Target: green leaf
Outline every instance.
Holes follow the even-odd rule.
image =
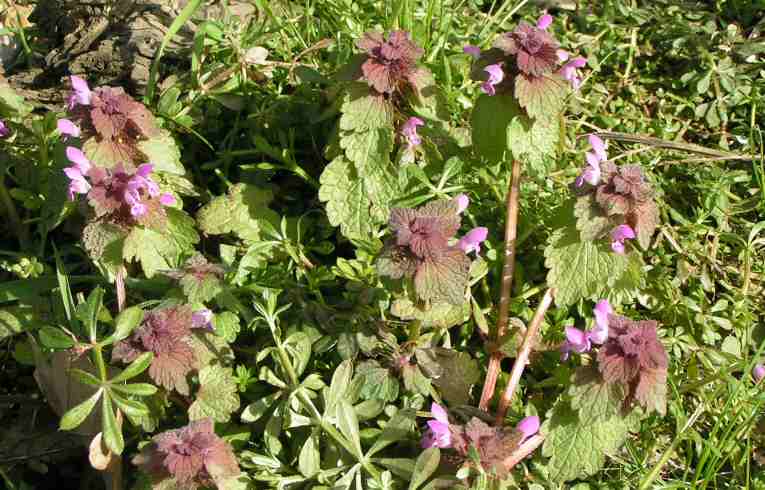
[[[73,368],[69,370],[69,375],[73,378],[77,379],[77,381],[83,384],[100,387],[102,383],[101,380],[92,374],[87,372],[80,369]]]
[[[466,303],[465,295],[469,278],[470,260],[464,252],[458,247],[453,247],[442,252],[439,257],[426,260],[418,267],[414,280],[415,290],[420,299],[431,302],[445,302],[460,306]]]
[[[361,448],[358,420],[354,408],[345,400],[341,400],[337,409],[337,421],[338,427],[342,433],[352,444],[357,458],[362,458],[363,454]]]
[[[347,238],[365,238],[375,233],[388,217],[388,208],[383,204],[391,201],[396,193],[393,183],[394,177],[383,170],[381,179],[379,167],[371,168],[367,179],[359,175],[352,164],[346,158],[341,156],[329,163],[320,177],[319,199],[326,204],[327,217],[332,225],[341,227],[341,231]]]
[[[340,145],[345,151],[348,159],[353,162],[359,174],[364,175],[368,169],[374,167],[385,166],[389,165],[390,159],[390,154],[393,149],[393,129],[391,126],[362,132],[354,132],[341,134]]]
[[[419,365],[426,375],[431,378],[433,383],[440,391],[445,400],[454,405],[465,405],[469,403],[471,387],[478,382],[480,375],[480,370],[476,361],[467,353],[439,347],[424,349],[416,349],[416,357]]]
[[[570,91],[569,83],[557,74],[550,74],[545,76],[531,79],[521,76],[515,77],[515,95],[520,106],[524,108],[530,117],[536,120],[543,119],[556,119],[562,111],[564,102]]]
[[[321,456],[319,450],[319,441],[317,436],[312,433],[306,440],[300,451],[298,459],[298,468],[301,474],[310,479],[320,471],[320,464]]]
[[[463,301],[462,305],[455,305],[444,302],[435,302],[428,305],[423,305],[419,307],[407,298],[401,298],[394,300],[391,306],[391,313],[395,316],[403,320],[421,320],[423,328],[447,328],[464,323],[470,316],[470,312],[471,308],[469,303]]]
[[[0,310],[0,340],[16,335],[32,327],[35,316],[31,308],[15,307],[10,307]]]
[[[278,217],[275,212],[267,207],[273,198],[272,191],[241,183],[230,187],[226,195],[216,197],[206,205],[200,209],[197,215],[197,221],[201,230],[207,235],[217,235],[233,233],[245,241],[256,242],[260,240],[264,221],[272,223],[278,223]]]
[[[153,359],[153,352],[145,352],[141,354],[129,365],[123,371],[113,378],[109,380],[110,383],[115,385],[137,376],[146,370],[150,366]]]
[[[611,220],[601,209],[595,199],[594,194],[590,193],[577,197],[574,207],[574,215],[576,218],[576,228],[580,231],[580,236],[583,241],[591,241],[601,239],[606,236],[613,229],[615,225]]]
[[[523,160],[527,173],[533,173],[544,176],[549,169],[549,163],[553,162],[560,136],[560,121],[556,119],[537,119],[533,120],[522,114],[512,120],[508,128],[507,137],[508,146],[514,157]]]
[[[200,369],[210,364],[230,365],[234,358],[234,354],[231,348],[224,338],[214,333],[196,329],[191,337],[192,345],[197,362]]]
[[[240,330],[240,319],[236,314],[228,311],[226,311],[214,315],[212,321],[216,334],[223,338],[228,343],[234,342]]]
[[[241,415],[241,420],[244,422],[251,423],[255,422],[264,416],[272,405],[277,400],[282,396],[283,392],[280,391],[267,396],[259,398],[254,402],[246,406]]]
[[[181,157],[180,150],[171,134],[165,130],[161,130],[160,134],[149,139],[138,142],[137,147],[146,157],[146,161],[151,162],[154,166],[154,170],[179,175],[183,175],[185,170],[181,161]]]
[[[144,417],[149,415],[149,407],[144,403],[139,401],[126,399],[110,390],[109,395],[112,400],[125,415],[132,417]]]
[[[325,405],[328,413],[331,413],[331,409],[339,403],[345,396],[350,386],[353,373],[353,363],[349,360],[345,360],[338,365],[333,374],[330,386],[326,396]]]
[[[67,349],[74,346],[74,340],[59,328],[47,326],[45,326],[40,329],[39,334],[40,340],[43,346],[52,349]]]
[[[622,386],[618,383],[606,384],[596,367],[590,366],[582,366],[575,371],[574,382],[569,389],[569,394],[571,398],[571,407],[579,412],[579,418],[593,424],[601,420],[606,420],[612,417],[619,416],[622,403],[626,395]]]
[[[382,432],[368,452],[366,456],[367,458],[371,457],[383,449],[396,442],[408,439],[415,430],[415,413],[413,409],[403,409],[398,411],[393,415],[384,427]]]
[[[544,456],[550,458],[547,467],[548,476],[552,481],[558,483],[592,475],[603,467],[606,455],[614,454],[627,438],[630,428],[636,420],[634,416],[624,418],[617,416],[601,420],[594,418],[582,421],[567,401],[559,401],[553,409],[552,415],[543,425],[541,431],[546,437],[542,451]]]
[[[557,289],[555,299],[557,305],[564,306],[573,304],[581,299],[596,299],[605,297],[611,288],[628,266],[629,254],[621,255],[614,253],[605,242],[580,241],[579,232],[573,227],[569,226],[555,231],[551,236],[545,252],[545,265],[549,270],[547,277],[548,285]]]
[[[373,129],[388,127],[393,128],[395,109],[392,104],[387,101],[385,97],[374,92],[366,83],[359,82],[349,84],[347,93],[341,108],[342,115],[340,119],[339,128],[344,131],[367,131]]]
[[[99,389],[94,394],[84,401],[69,410],[62,416],[59,426],[60,430],[73,430],[83,423],[93,410],[97,402],[103,393],[103,389]]]
[[[119,384],[111,384],[110,389],[118,391],[129,395],[140,396],[150,396],[156,393],[158,390],[155,386],[147,383],[134,383],[125,385]]]
[[[205,417],[209,417],[218,422],[229,422],[231,414],[239,408],[240,404],[236,382],[231,368],[226,368],[216,365],[206,367],[199,372],[199,382],[201,386],[194,402],[189,408],[189,420],[197,420]]]
[[[84,324],[90,339],[94,343],[97,339],[97,325],[99,314],[102,308],[102,303],[104,292],[101,287],[96,287],[88,296],[85,304],[78,305],[77,312],[78,317]]]
[[[27,103],[24,98],[16,93],[9,85],[4,84],[0,86],[0,110],[3,116],[16,116],[23,117],[31,113],[33,109],[33,106]]]
[[[171,208],[165,208],[167,215],[167,227],[162,231],[141,227],[134,227],[125,240],[123,253],[125,260],[136,260],[140,262],[147,278],[151,278],[159,271],[178,268],[182,257],[193,251],[193,245],[199,241],[199,237],[195,231],[193,219],[181,211]]]
[[[418,458],[417,458],[409,487],[409,490],[416,490],[437,470],[440,460],[440,451],[438,447],[432,447],[423,451]]]
[[[127,235],[125,229],[104,221],[94,220],[87,224],[82,232],[81,238],[82,244],[91,259],[95,262],[101,263],[110,270],[116,271],[118,267],[122,265],[124,252],[123,253],[124,241]]]
[[[521,114],[519,106],[512,96],[499,94],[492,96],[482,94],[477,98],[471,118],[473,149],[490,163],[504,162],[508,149],[507,142],[509,126],[513,120]]]
[[[119,341],[128,337],[132,332],[142,321],[144,316],[144,312],[141,308],[134,306],[135,307],[130,307],[121,312],[117,317],[115,322],[114,342]]]
[[[103,439],[107,447],[116,455],[120,455],[124,449],[124,440],[121,428],[117,422],[112,404],[110,393],[107,391],[104,395],[102,405],[103,433]]]
[[[363,399],[368,400],[378,399],[387,402],[393,402],[398,398],[399,390],[399,383],[397,378],[393,376],[387,368],[382,368],[376,361],[370,360],[359,364],[356,370],[356,376],[363,378],[363,383],[360,394]]]

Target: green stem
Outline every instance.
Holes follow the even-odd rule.
[[[347,439],[331,425],[326,422],[313,404],[300,389],[300,385],[298,377],[290,359],[281,342],[276,335],[275,329],[275,325],[270,325],[272,336],[276,345],[278,354],[283,368],[286,372],[290,381],[290,388],[300,402],[311,415],[314,422],[337,443],[343,447],[350,454],[355,456],[355,449]],[[365,457],[361,456],[358,460],[364,469],[378,482],[380,482],[380,473]]]
[[[100,344],[95,344],[93,347],[93,351],[96,363],[99,370],[99,374],[102,382],[107,383],[108,381],[107,372],[105,362],[103,357],[102,348]]]
[[[22,250],[26,250],[26,245],[28,238],[26,229],[21,222],[20,218],[15,205],[6,187],[4,177],[0,175],[0,201],[5,209],[9,222],[20,243]]]

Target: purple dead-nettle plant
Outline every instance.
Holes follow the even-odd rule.
[[[453,199],[431,202],[417,209],[397,208],[391,210],[389,225],[395,236],[386,246],[378,260],[378,271],[383,275],[396,279],[406,278],[414,280],[415,292],[422,301],[446,302],[458,305],[464,303],[471,261],[459,245],[450,243],[455,236],[460,227],[461,220],[458,201]]]
[[[110,162],[121,162],[127,170],[131,171],[145,160],[145,156],[137,146],[142,141],[160,135],[160,131],[150,111],[142,104],[132,98],[119,87],[101,87],[91,90],[85,81],[76,77],[72,77],[73,92],[70,97],[68,121],[78,128],[81,137],[88,142],[93,152],[98,154],[100,159]]]
[[[428,430],[422,438],[421,445],[424,448],[436,447],[443,448],[451,447],[451,433],[449,423],[448,415],[445,409],[434,401],[431,406],[431,413],[434,419],[427,421]]]
[[[487,79],[481,86],[481,90],[486,94],[492,96],[496,94],[496,89],[494,88],[504,80],[504,74],[501,63],[496,63],[485,67],[484,70],[488,75]]]
[[[411,40],[408,32],[397,30],[390,33],[387,38],[380,32],[367,32],[357,42],[358,47],[366,52],[366,57],[361,66],[362,77],[373,89],[382,94],[390,94],[402,89],[406,85],[416,87],[417,63],[424,51]]]
[[[7,124],[4,121],[0,120],[0,139],[4,139],[11,135],[11,131]]]
[[[197,368],[197,361],[192,344],[193,311],[189,306],[182,305],[157,309],[147,312],[142,323],[130,337],[115,344],[112,358],[129,364],[144,352],[152,352],[154,356],[148,371],[149,376],[154,382],[170,391],[175,390],[184,395],[189,395],[188,375]]]
[[[120,165],[112,170],[94,166],[80,149],[70,146],[66,150],[66,154],[72,165],[63,170],[70,180],[69,189],[69,198],[74,200],[75,194],[85,194],[97,217],[101,218],[105,217],[114,224],[123,225],[142,224],[163,222],[165,216],[162,207],[174,204],[175,198],[170,194],[161,192],[158,185],[151,177],[153,166],[149,164],[140,165],[135,171],[127,172]]]
[[[478,454],[481,465],[486,472],[501,478],[507,477],[511,468],[506,467],[506,461],[519,447],[523,442],[537,433],[540,427],[540,421],[537,416],[523,418],[515,428],[490,426],[475,416],[464,425],[450,424],[450,432],[451,446],[455,451],[462,462],[469,461],[472,449]]]
[[[457,205],[457,214],[461,214],[468,208],[470,201],[468,196],[464,194],[461,194],[455,197],[455,201]]]
[[[179,284],[188,298],[190,303],[206,303],[214,299],[223,289],[223,278],[225,271],[224,267],[218,264],[210,263],[202,254],[196,253],[190,257],[180,269],[167,270],[163,271],[164,274],[178,281]]]
[[[477,59],[479,58],[481,54],[481,50],[478,46],[470,45],[466,45],[463,47],[463,51],[466,55],[467,54],[473,58],[473,59]]]
[[[194,312],[192,315],[192,328],[200,328],[209,331],[214,331],[214,326],[212,325],[212,321],[213,315],[212,311],[206,308],[204,308]]]
[[[584,58],[579,57],[569,60],[569,53],[559,48],[559,44],[549,29],[554,19],[548,14],[543,14],[534,26],[523,21],[512,31],[500,35],[494,42],[492,48],[481,52],[474,60],[471,76],[474,80],[482,82],[481,90],[488,95],[503,94],[513,94],[521,106],[534,118],[547,113],[556,113],[567,90],[567,80],[576,90],[582,81],[577,70],[585,65]]]
[[[239,475],[241,471],[231,446],[215,434],[213,421],[209,418],[192,422],[185,427],[164,432],[154,436],[151,443],[144,447],[141,453],[133,459],[133,463],[150,475],[154,484],[171,483],[167,480],[174,480],[172,488],[191,490],[203,487],[225,488],[220,486],[225,480]]]
[[[413,151],[417,146],[421,145],[422,141],[421,137],[417,134],[417,128],[424,125],[424,122],[419,117],[410,117],[403,125],[401,129],[401,133],[407,145],[408,151]]]
[[[598,352],[598,368],[606,383],[618,383],[625,387],[627,395],[624,401],[627,408],[635,402],[648,410],[656,410],[663,414],[664,409],[668,359],[667,353],[657,336],[657,322],[652,320],[634,321],[622,316],[608,314],[608,338]]]
[[[586,183],[595,186],[600,182],[601,176],[601,168],[600,164],[608,160],[605,144],[597,135],[591,135],[588,137],[592,150],[585,153],[587,166],[576,180],[575,185],[580,188]]]
[[[62,137],[67,138],[77,138],[80,136],[81,132],[78,126],[74,124],[71,120],[65,118],[57,120],[57,128]]]
[[[626,254],[628,240],[637,240],[641,247],[647,248],[658,223],[659,217],[658,208],[655,203],[653,190],[639,166],[631,165],[618,166],[608,159],[603,140],[592,134],[589,139],[593,151],[586,152],[587,166],[573,184],[574,193],[578,195],[576,207],[577,208],[578,228],[583,231],[583,236],[587,239],[607,238],[615,254]]]
[[[477,256],[480,252],[480,246],[483,241],[485,241],[488,235],[488,228],[484,227],[476,227],[471,230],[459,240],[458,244],[461,249],[467,254],[471,252],[475,252]]]
[[[765,376],[765,365],[757,363],[754,367],[752,371],[752,375],[756,383],[761,381]]]
[[[565,331],[566,339],[561,347],[561,360],[567,360],[571,352],[581,354],[590,351],[593,344],[600,345],[607,341],[609,329],[609,315],[613,314],[613,310],[607,299],[601,299],[596,305],[593,311],[595,319],[592,329],[586,331],[573,327],[566,327]]]

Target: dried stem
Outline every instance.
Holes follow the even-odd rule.
[[[503,396],[500,401],[495,421],[498,426],[503,422],[508,407],[514,395],[531,351],[533,344],[543,320],[545,314],[552,302],[555,292],[552,288],[547,290],[542,300],[538,306],[533,318],[527,329],[524,339],[512,369],[510,377]]]
[[[116,275],[115,282],[117,299],[118,307],[118,312],[122,312],[124,310],[126,302],[125,277],[126,271],[124,265],[121,265],[118,270]]]
[[[516,159],[512,164],[512,173],[510,186],[507,196],[506,206],[507,214],[505,232],[505,254],[497,326],[494,339],[495,343],[503,338],[507,330],[510,298],[515,265],[515,252],[517,233],[521,170],[520,161]],[[493,397],[503,353],[496,347],[491,355],[479,405],[480,409],[487,411],[489,403]]]
[[[503,461],[503,465],[508,472],[516,465],[540,446],[544,442],[545,436],[538,434],[529,438]]]

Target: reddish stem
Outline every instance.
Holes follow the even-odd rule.
[[[512,468],[538,448],[544,441],[545,437],[540,433],[529,438],[503,461],[503,465],[507,471],[510,471]]]
[[[495,346],[492,350],[490,359],[479,405],[480,409],[487,411],[490,402],[493,397],[503,355],[497,344],[504,338],[507,329],[509,312],[509,306],[515,265],[518,216],[519,206],[520,182],[521,167],[519,160],[513,160],[510,188],[507,195],[506,208],[507,215],[505,231],[505,254],[497,326],[494,339]]]
[[[500,400],[498,409],[495,421],[497,425],[501,425],[504,419],[508,407],[513,397],[533,346],[535,338],[543,321],[545,314],[552,302],[555,291],[554,289],[548,289],[538,307],[531,322],[528,327],[521,346],[513,366],[509,380],[502,398]]]
[[[125,277],[126,272],[125,267],[121,265],[118,269],[115,279],[116,292],[117,298],[118,312],[122,312],[124,310],[126,302]]]

